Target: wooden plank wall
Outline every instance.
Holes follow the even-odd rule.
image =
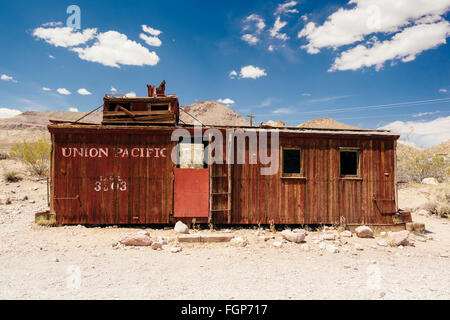
[[[394,161],[395,153],[394,146],[395,140],[378,138],[371,139],[363,138],[308,138],[297,135],[288,135],[282,134],[280,138],[280,146],[298,147],[302,148],[302,168],[304,178],[281,178],[281,162],[278,174],[271,176],[260,176],[261,165],[233,165],[233,199],[232,224],[267,224],[272,222],[276,224],[337,224],[343,222],[350,224],[392,224],[391,215],[381,213],[374,201],[374,197],[389,201],[379,202],[379,206],[382,211],[389,212],[395,212],[395,190]],[[360,161],[361,179],[341,179],[339,175],[339,147],[361,147],[361,156]]]
[[[63,224],[141,224],[168,223],[173,207],[173,165],[170,159],[170,152],[173,145],[170,139],[170,134],[159,134],[155,132],[148,134],[110,134],[98,132],[94,134],[80,133],[63,133],[53,134],[52,175],[52,209],[57,215],[57,222]],[[153,148],[166,148],[165,157],[114,157],[113,148],[131,149],[140,147]],[[109,153],[108,157],[97,158],[63,157],[62,152],[63,147],[90,148],[108,148]],[[101,190],[95,190],[99,181],[102,181]],[[126,190],[119,190],[124,186],[126,182]],[[114,188],[110,187],[114,182]]]
[[[231,224],[238,224],[336,224],[343,222],[350,224],[392,224],[392,216],[381,212],[395,212],[395,200],[395,138],[339,137],[322,137],[280,133],[280,146],[301,147],[303,178],[281,178],[281,167],[276,175],[264,176],[260,174],[262,164],[248,164],[249,150],[246,146],[246,164],[233,164],[232,169],[232,201]],[[173,179],[174,165],[169,156],[175,144],[169,140],[171,131],[148,130],[140,133],[124,130],[100,130],[89,132],[70,130],[55,130],[52,134],[53,144],[52,167],[52,210],[57,213],[57,221],[62,224],[144,224],[169,223],[173,207]],[[361,147],[361,179],[340,179],[339,174],[339,147]],[[123,148],[146,147],[167,148],[165,158],[111,157],[112,148]],[[109,148],[110,155],[106,158],[66,158],[62,156],[62,147]],[[126,182],[127,191],[107,190],[93,191],[101,176],[112,179],[111,183]],[[226,212],[219,212],[212,217],[215,224],[228,224]],[[225,175],[226,165],[212,165],[211,174],[219,176]],[[219,195],[212,204],[213,208],[226,208],[224,198]],[[212,186],[214,192],[226,191],[225,181],[218,180],[217,184]],[[375,197],[381,201],[375,202]]]

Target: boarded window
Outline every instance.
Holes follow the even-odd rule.
[[[351,150],[344,149],[340,150],[340,175],[343,176],[358,176],[359,172],[359,157],[360,151],[356,149],[352,150]]]
[[[283,156],[283,175],[300,175],[301,171],[301,153],[300,149],[289,148],[289,149],[285,148],[287,149],[283,149],[282,158]]]
[[[204,168],[204,143],[180,143],[180,168]]]
[[[151,104],[151,111],[168,111],[169,109],[169,105],[167,104]]]

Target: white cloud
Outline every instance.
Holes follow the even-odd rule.
[[[10,81],[15,83],[19,82],[16,80],[11,76],[4,74],[2,74],[0,78],[1,80],[6,81]]]
[[[305,96],[309,96],[307,97],[311,96],[311,93],[303,93],[300,95]]]
[[[247,65],[249,66],[242,67],[240,71],[240,77],[243,78],[247,78],[256,79],[267,75],[264,69],[261,69],[252,65]]]
[[[72,107],[67,110],[70,112],[79,112],[78,108]]]
[[[366,46],[362,44],[341,53],[332,66],[329,71],[342,70],[356,70],[365,67],[375,66],[378,71],[387,60],[400,60],[403,62],[408,62],[414,60],[417,55],[424,51],[446,43],[446,38],[450,33],[450,24],[446,21],[442,21],[434,24],[423,24],[417,25],[407,28],[393,36],[391,40],[387,40],[382,42],[375,41],[372,46]]]
[[[279,109],[275,109],[275,110],[271,112],[274,114],[289,114],[293,113],[293,110],[290,108],[280,108]]]
[[[50,57],[48,58],[54,59],[56,58],[52,55],[47,55]]]
[[[247,30],[251,28],[250,25],[251,22],[255,22],[256,32],[259,33],[265,28],[265,26],[264,19],[260,16],[256,14],[251,14],[244,19],[244,23],[245,25],[243,29],[244,31]]]
[[[217,101],[223,104],[228,105],[234,104],[235,102],[234,100],[227,98],[225,99],[218,99]]]
[[[283,14],[286,13],[296,13],[300,12],[296,9],[291,7],[293,7],[297,5],[297,2],[295,1],[290,1],[283,4],[279,4],[274,14],[277,15]]]
[[[254,36],[251,34],[245,34],[243,35],[242,35],[241,39],[251,45],[256,45],[254,44],[258,43],[259,39],[255,36]]]
[[[112,85],[110,91],[113,92],[117,92],[117,89],[114,87]]]
[[[280,33],[279,31],[287,25],[287,22],[283,21],[282,22],[279,16],[276,19],[276,20],[273,27],[269,30],[271,37],[273,37],[284,41],[288,39],[290,39],[289,38],[286,33]]]
[[[79,93],[77,94],[84,95],[91,95],[91,92],[90,92],[84,88],[80,88],[77,92]]]
[[[417,117],[421,117],[435,114],[440,113],[440,110],[436,110],[438,111],[428,112],[422,112],[412,115],[412,117],[417,118]]]
[[[132,98],[132,97],[136,97],[136,93],[132,91],[130,92],[126,94],[125,93],[125,97]]]
[[[162,33],[162,31],[149,27],[145,25],[142,25],[142,30],[147,33],[148,33],[153,36],[157,37],[158,36]]]
[[[235,79],[238,75],[238,73],[234,70],[233,70],[229,73],[229,77],[232,79]]]
[[[400,134],[400,141],[405,141],[420,147],[429,147],[437,145],[450,139],[450,116],[446,117],[442,117],[429,121],[409,121],[405,122],[401,121],[395,121],[384,126],[379,129],[389,129],[393,132]]]
[[[444,88],[440,88],[442,89],[439,89],[439,93],[447,93],[448,91],[448,90]]]
[[[313,22],[308,23],[298,34],[299,38],[306,38],[308,42],[304,47],[311,54],[317,53],[322,48],[336,48],[344,45],[348,45],[363,40],[365,36],[376,32],[391,33],[396,32],[414,22],[419,23],[428,23],[437,21],[443,14],[449,10],[449,0],[435,0],[431,1],[427,0],[398,0],[394,1],[390,0],[351,0],[347,3],[354,6],[348,9],[340,8],[328,17],[326,21],[321,25],[317,25]]]
[[[0,118],[10,118],[22,113],[21,111],[14,109],[4,108],[0,108]]]
[[[51,91],[51,88],[46,87],[42,87],[42,90],[45,91]]]
[[[70,95],[71,93],[70,91],[65,88],[59,88],[56,90],[59,94],[64,95]]]
[[[158,47],[162,45],[162,42],[158,37],[154,36],[149,36],[143,33],[140,33],[139,37],[146,42],[149,46],[153,46]]]
[[[58,27],[63,25],[64,24],[60,21],[56,21],[58,22],[49,22],[42,24],[42,26],[47,27]]]
[[[273,52],[275,49],[276,48],[272,45],[269,45],[268,50],[268,51]]]
[[[88,61],[100,63],[106,66],[108,66],[120,68],[120,65],[127,65],[142,66],[146,65],[153,66],[159,62],[159,58],[155,52],[149,50],[140,44],[134,41],[128,39],[126,35],[120,33],[115,31],[109,31],[104,33],[100,33],[97,37],[97,41],[92,46],[84,48],[74,48],[70,50],[78,53],[80,59]]]
[[[85,29],[81,32],[78,32],[71,28],[67,27],[63,27],[47,28],[40,27],[33,30],[33,36],[37,38],[42,39],[48,43],[56,47],[71,47],[80,45],[85,43],[90,40],[95,38],[97,32],[96,28],[89,29]]]

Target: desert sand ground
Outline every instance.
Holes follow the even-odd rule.
[[[42,227],[34,224],[34,213],[47,208],[46,183],[32,178],[23,173],[24,179],[16,183],[0,182],[0,299],[450,299],[450,272],[448,255],[450,250],[450,224],[447,220],[430,216],[413,215],[414,220],[426,223],[427,233],[421,238],[428,238],[426,242],[418,241],[416,235],[411,235],[411,239],[416,239],[414,247],[396,248],[377,246],[378,239],[342,238],[334,242],[340,252],[334,254],[320,248],[320,243],[314,240],[320,232],[308,232],[305,244],[284,243],[280,249],[272,245],[275,240],[281,239],[280,232],[272,233],[267,229],[259,232],[268,235],[274,235],[276,239],[265,241],[259,238],[255,229],[238,228],[229,230],[232,234],[248,238],[249,246],[236,248],[229,243],[203,244],[181,244],[183,248],[180,253],[172,253],[168,250],[153,250],[149,247],[113,247],[123,234],[142,230],[138,228],[87,228],[82,226]],[[152,237],[160,235],[169,237],[169,244],[173,244],[177,235],[171,230],[147,229]],[[20,165],[10,160],[0,160],[0,167],[15,167],[23,171]],[[400,203],[406,197],[416,197],[402,189]],[[355,250],[358,243],[364,250]],[[4,204],[7,198],[11,199],[11,204]]]

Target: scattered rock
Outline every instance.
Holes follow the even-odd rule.
[[[336,246],[329,244],[327,245],[326,246],[326,250],[331,253],[339,253],[339,249]]]
[[[248,243],[244,238],[240,237],[233,237],[235,238],[231,239],[230,243],[235,246],[239,247],[243,247],[247,246]]]
[[[341,238],[342,237],[352,237],[352,232],[348,230],[346,230],[340,233]]]
[[[297,233],[304,233],[306,235],[308,234],[306,230],[305,229],[301,229],[298,228],[294,229],[293,228],[292,232]]]
[[[162,250],[162,244],[158,242],[153,242],[151,246],[152,249],[155,250]]]
[[[306,236],[307,235],[303,232],[294,232],[290,230],[285,230],[281,232],[282,237],[287,240],[291,242],[298,243],[303,242]]]
[[[425,231],[425,224],[423,223],[418,222],[414,222],[413,225],[414,231],[419,231],[417,232],[424,231]]]
[[[359,244],[355,244],[354,247],[355,250],[363,251],[365,249]]]
[[[380,232],[380,237],[385,238],[387,237],[387,233],[383,231],[384,232]]]
[[[272,243],[273,247],[277,248],[281,248],[282,246],[282,242],[280,241],[276,241]]]
[[[37,191],[38,189],[38,187],[33,187],[32,189],[33,191]]]
[[[167,238],[162,236],[158,236],[157,238],[157,242],[161,244],[162,245],[167,245],[168,243]]]
[[[377,244],[378,246],[387,247],[388,243],[385,241],[378,241]]]
[[[10,198],[6,198],[5,203],[6,205],[10,205],[12,203]]]
[[[420,209],[414,212],[417,213],[415,214],[422,216],[427,216],[431,214],[429,210],[424,209]]]
[[[171,249],[170,247],[170,252],[173,253],[177,253],[182,251],[182,248],[180,247],[172,247]]]
[[[322,233],[321,239],[324,240],[331,240],[329,241],[335,240],[336,237],[335,234],[329,233],[324,233],[323,235]]]
[[[389,234],[388,239],[388,244],[392,247],[405,246],[412,245],[412,243],[409,239],[409,231],[405,230],[401,231],[395,232],[393,232]]]
[[[129,234],[122,237],[119,241],[122,244],[128,246],[151,246],[153,242],[151,238],[148,234],[144,234],[141,230],[140,232],[133,234]]]
[[[436,178],[430,177],[429,178],[425,178],[420,182],[423,184],[433,185],[437,185],[439,184]]]
[[[405,226],[407,231],[414,231],[414,226],[412,222],[407,222]]]
[[[426,242],[426,239],[422,237],[416,237],[416,240],[422,242]]]
[[[440,253],[440,257],[443,258],[448,258],[448,254],[446,253]]]
[[[373,236],[373,232],[371,228],[367,226],[360,226],[356,228],[355,231],[358,237],[363,238],[372,238]]]
[[[27,195],[25,195],[22,199],[22,201],[27,201],[29,199]]]
[[[300,248],[304,251],[309,251],[310,250],[310,246],[309,248],[308,244],[304,243],[305,244],[301,244]]]
[[[259,240],[260,239],[264,241],[267,241],[271,239],[275,239],[275,236],[270,236],[263,235],[259,236]]]
[[[179,221],[175,224],[174,231],[177,233],[187,234],[189,233],[189,229],[187,225],[180,221]]]

